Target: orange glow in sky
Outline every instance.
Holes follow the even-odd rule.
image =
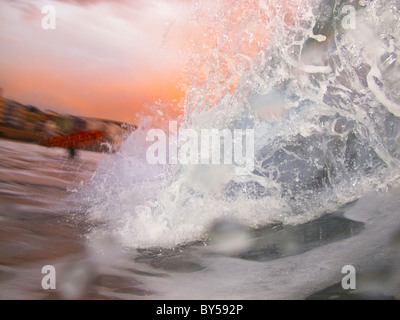
[[[233,93],[240,75],[234,67],[243,56],[253,58],[266,43],[270,29],[264,27],[268,24],[267,17],[252,21],[248,11],[256,2],[246,0],[226,11],[220,11],[221,1],[203,0],[197,16],[200,21],[192,21],[196,17],[194,5],[182,0],[86,0],[82,1],[68,0],[27,0],[11,1],[7,0],[0,2],[0,85],[4,90],[4,96],[17,101],[62,113],[132,122],[138,122],[137,113],[145,113],[147,106],[157,100],[167,101],[176,106],[171,115],[182,113],[182,101],[190,84],[201,86],[208,80],[212,78],[202,103],[214,104],[224,92]],[[43,5],[53,4],[57,14],[55,30],[43,30],[40,23],[45,15],[41,12]],[[217,47],[222,58],[216,61],[211,58]],[[206,11],[211,8],[216,15],[212,16]],[[221,36],[227,37],[221,45]],[[276,7],[271,7],[271,12],[276,12]],[[189,6],[192,15],[187,15]]]

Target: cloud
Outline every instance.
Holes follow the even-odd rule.
[[[14,7],[20,11],[23,17],[27,20],[31,21],[36,19],[41,16],[41,9],[37,7],[35,3],[20,0],[18,1],[7,0],[6,3]]]
[[[145,105],[150,104],[159,99],[171,100],[182,96],[176,86],[180,62],[175,57],[173,51],[161,47],[166,22],[170,18],[171,11],[169,4],[159,5],[159,1],[115,1],[99,0],[85,1],[59,0],[51,2],[57,9],[57,30],[44,31],[41,27],[41,6],[50,1],[35,1],[36,7],[32,6],[25,0],[0,3],[0,52],[0,87],[4,88],[6,97],[44,109],[52,109],[59,112],[121,120],[134,118],[136,113],[145,111]]]

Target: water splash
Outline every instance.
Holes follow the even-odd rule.
[[[357,9],[357,30],[342,29],[342,8],[348,2],[300,0],[295,2],[259,0],[236,3],[220,0],[185,5],[186,18],[170,28],[164,43],[180,41],[185,44],[183,51],[187,64],[181,84],[187,88],[185,99],[181,103],[184,110],[181,127],[196,129],[255,129],[256,168],[248,177],[239,177],[232,166],[192,165],[152,166],[146,162],[146,134],[150,119],[145,120],[125,143],[117,155],[104,161],[92,179],[92,185],[84,190],[81,201],[89,201],[91,217],[107,223],[96,232],[112,232],[118,235],[124,245],[138,247],[169,247],[206,238],[209,228],[221,218],[255,229],[271,223],[297,224],[317,217],[359,197],[370,189],[383,189],[397,182],[399,174],[400,139],[400,89],[398,57],[400,48],[399,9],[398,1],[349,2]],[[155,113],[168,119],[168,105],[159,102]],[[181,36],[182,25],[186,26]]]

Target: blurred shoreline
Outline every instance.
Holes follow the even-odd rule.
[[[51,147],[57,147],[45,142],[57,137],[68,137],[66,143],[72,143],[73,148],[97,152],[115,152],[119,147],[122,141],[126,139],[137,126],[127,123],[120,122],[112,120],[84,117],[80,117],[67,114],[60,114],[50,110],[43,111],[34,106],[28,105],[24,105],[18,102],[0,96],[0,139],[36,144]],[[80,134],[84,135],[92,132],[101,133],[102,139],[92,139],[83,143],[80,141],[71,141],[71,134]],[[62,145],[58,147],[66,147]]]
[[[36,132],[9,127],[0,124],[0,138],[1,140],[5,140],[17,142],[22,142],[38,144],[45,136]]]

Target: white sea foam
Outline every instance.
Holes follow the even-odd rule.
[[[300,0],[292,6],[279,4],[275,1],[249,2],[233,3],[228,1],[204,2],[186,6],[186,19],[170,29],[165,42],[172,41],[186,22],[188,29],[201,23],[209,37],[217,40],[215,47],[203,49],[211,44],[184,32],[187,47],[185,52],[188,63],[184,77],[190,84],[183,102],[185,113],[181,127],[195,129],[255,129],[256,164],[252,176],[236,176],[234,166],[214,165],[176,165],[154,166],[146,162],[146,133],[149,128],[145,120],[123,145],[118,154],[103,161],[88,187],[83,192],[82,201],[89,200],[91,217],[107,222],[106,227],[97,232],[109,231],[118,236],[124,245],[136,247],[168,247],[203,239],[214,221],[222,218],[254,228],[275,222],[298,224],[334,210],[348,201],[355,200],[372,189],[384,189],[398,181],[400,148],[399,142],[400,128],[399,114],[400,88],[397,57],[400,53],[399,9],[397,1],[374,1],[357,8],[358,30],[345,30],[341,28],[339,10],[328,7],[329,1]],[[204,82],[196,81],[201,72],[206,75]],[[163,115],[162,102],[154,105]],[[257,47],[252,46],[252,41],[259,42]],[[269,39],[261,44],[259,39]]]

